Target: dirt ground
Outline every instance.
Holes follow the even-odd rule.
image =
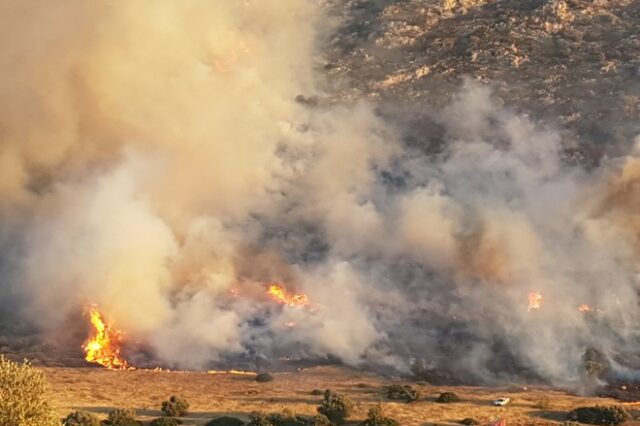
[[[191,403],[191,412],[185,419],[185,424],[200,425],[217,416],[230,414],[247,419],[251,411],[280,412],[287,407],[300,415],[314,415],[322,397],[310,394],[313,389],[330,389],[349,395],[358,403],[352,421],[364,419],[368,408],[380,402],[388,415],[397,419],[404,426],[440,424],[454,424],[467,417],[472,417],[484,423],[497,416],[504,417],[509,425],[549,425],[561,423],[572,408],[585,405],[621,403],[612,399],[579,397],[560,390],[551,389],[514,387],[510,388],[448,387],[422,385],[422,398],[412,404],[386,400],[385,390],[387,385],[402,382],[338,367],[317,367],[289,373],[274,373],[275,380],[267,383],[256,383],[253,375],[224,373],[149,371],[114,371],[92,368],[43,368],[54,390],[56,404],[62,416],[75,409],[91,411],[103,417],[113,408],[136,408],[141,421],[161,416],[159,408],[162,401],[175,393],[184,397]],[[434,400],[441,391],[453,391],[460,396],[462,402],[453,404],[439,404]],[[493,407],[491,400],[502,396],[511,397],[511,403],[505,407]],[[623,403],[634,414],[640,414],[640,402]],[[546,396],[551,404],[543,409],[537,408]]]

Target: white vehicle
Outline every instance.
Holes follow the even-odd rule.
[[[505,397],[503,398],[499,398],[493,401],[493,405],[498,406],[503,406],[507,405],[510,401],[510,398]]]

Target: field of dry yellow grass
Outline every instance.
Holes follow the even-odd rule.
[[[419,426],[435,424],[454,424],[467,417],[473,417],[484,423],[497,416],[504,417],[509,425],[549,425],[562,423],[567,412],[578,406],[620,403],[611,399],[582,397],[559,390],[551,389],[514,387],[506,388],[454,387],[423,385],[421,399],[411,404],[386,400],[386,385],[402,382],[347,369],[334,367],[316,367],[297,372],[275,373],[275,380],[267,383],[256,383],[254,376],[226,373],[147,371],[115,371],[91,368],[47,368],[43,369],[54,390],[56,404],[61,416],[75,409],[91,411],[103,417],[113,408],[136,408],[141,420],[160,417],[160,403],[174,393],[185,397],[191,404],[191,412],[185,419],[185,424],[200,425],[217,416],[230,414],[247,419],[251,411],[280,412],[287,407],[300,415],[314,415],[322,397],[310,394],[312,390],[328,388],[349,395],[358,403],[352,421],[362,420],[371,406],[381,403],[388,415],[397,419],[404,426]],[[434,400],[442,391],[453,391],[460,396],[462,402],[451,404],[439,404]],[[511,403],[505,407],[493,407],[490,401],[501,396],[511,397]],[[634,414],[640,411],[640,403],[625,403],[626,408]],[[546,397],[551,404],[543,409],[537,408]]]

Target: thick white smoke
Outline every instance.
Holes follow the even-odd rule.
[[[605,162],[602,168],[589,172],[563,164],[559,135],[495,104],[488,89],[469,85],[436,120],[446,129],[446,148],[432,156],[403,145],[399,130],[376,115],[371,105],[314,104],[296,96],[319,94],[317,30],[323,23],[322,9],[312,1],[287,0],[120,2],[67,2],[54,8],[37,0],[7,0],[0,7],[0,153],[0,232],[2,291],[20,296],[22,313],[51,334],[90,303],[97,303],[127,334],[127,340],[147,346],[155,360],[173,366],[201,368],[230,357],[249,354],[271,357],[290,351],[313,357],[333,356],[353,365],[385,365],[407,372],[417,357],[427,367],[455,359],[458,371],[469,372],[474,380],[497,380],[515,373],[511,367],[494,365],[498,355],[542,378],[560,381],[576,377],[584,348],[594,345],[612,354],[628,350],[637,338],[637,200],[640,160],[633,157]],[[267,285],[276,282],[310,297],[311,307],[275,307],[266,295]],[[537,290],[544,296],[541,309],[528,312],[527,296]],[[603,311],[596,320],[576,310],[585,302]]]

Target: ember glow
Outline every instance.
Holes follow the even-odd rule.
[[[309,299],[307,295],[303,294],[295,294],[290,293],[283,287],[279,285],[274,285],[269,286],[268,293],[272,298],[272,299],[282,304],[290,306],[309,306]]]
[[[541,305],[542,299],[543,298],[541,293],[537,291],[529,293],[528,298],[528,311],[531,312],[532,310],[536,310],[540,309]]]
[[[93,328],[89,337],[82,347],[85,352],[85,359],[90,362],[99,364],[110,369],[127,369],[129,364],[122,358],[120,353],[122,341],[122,333],[113,327],[103,319],[103,315],[99,312],[96,306],[92,306],[89,312],[91,324]]]

